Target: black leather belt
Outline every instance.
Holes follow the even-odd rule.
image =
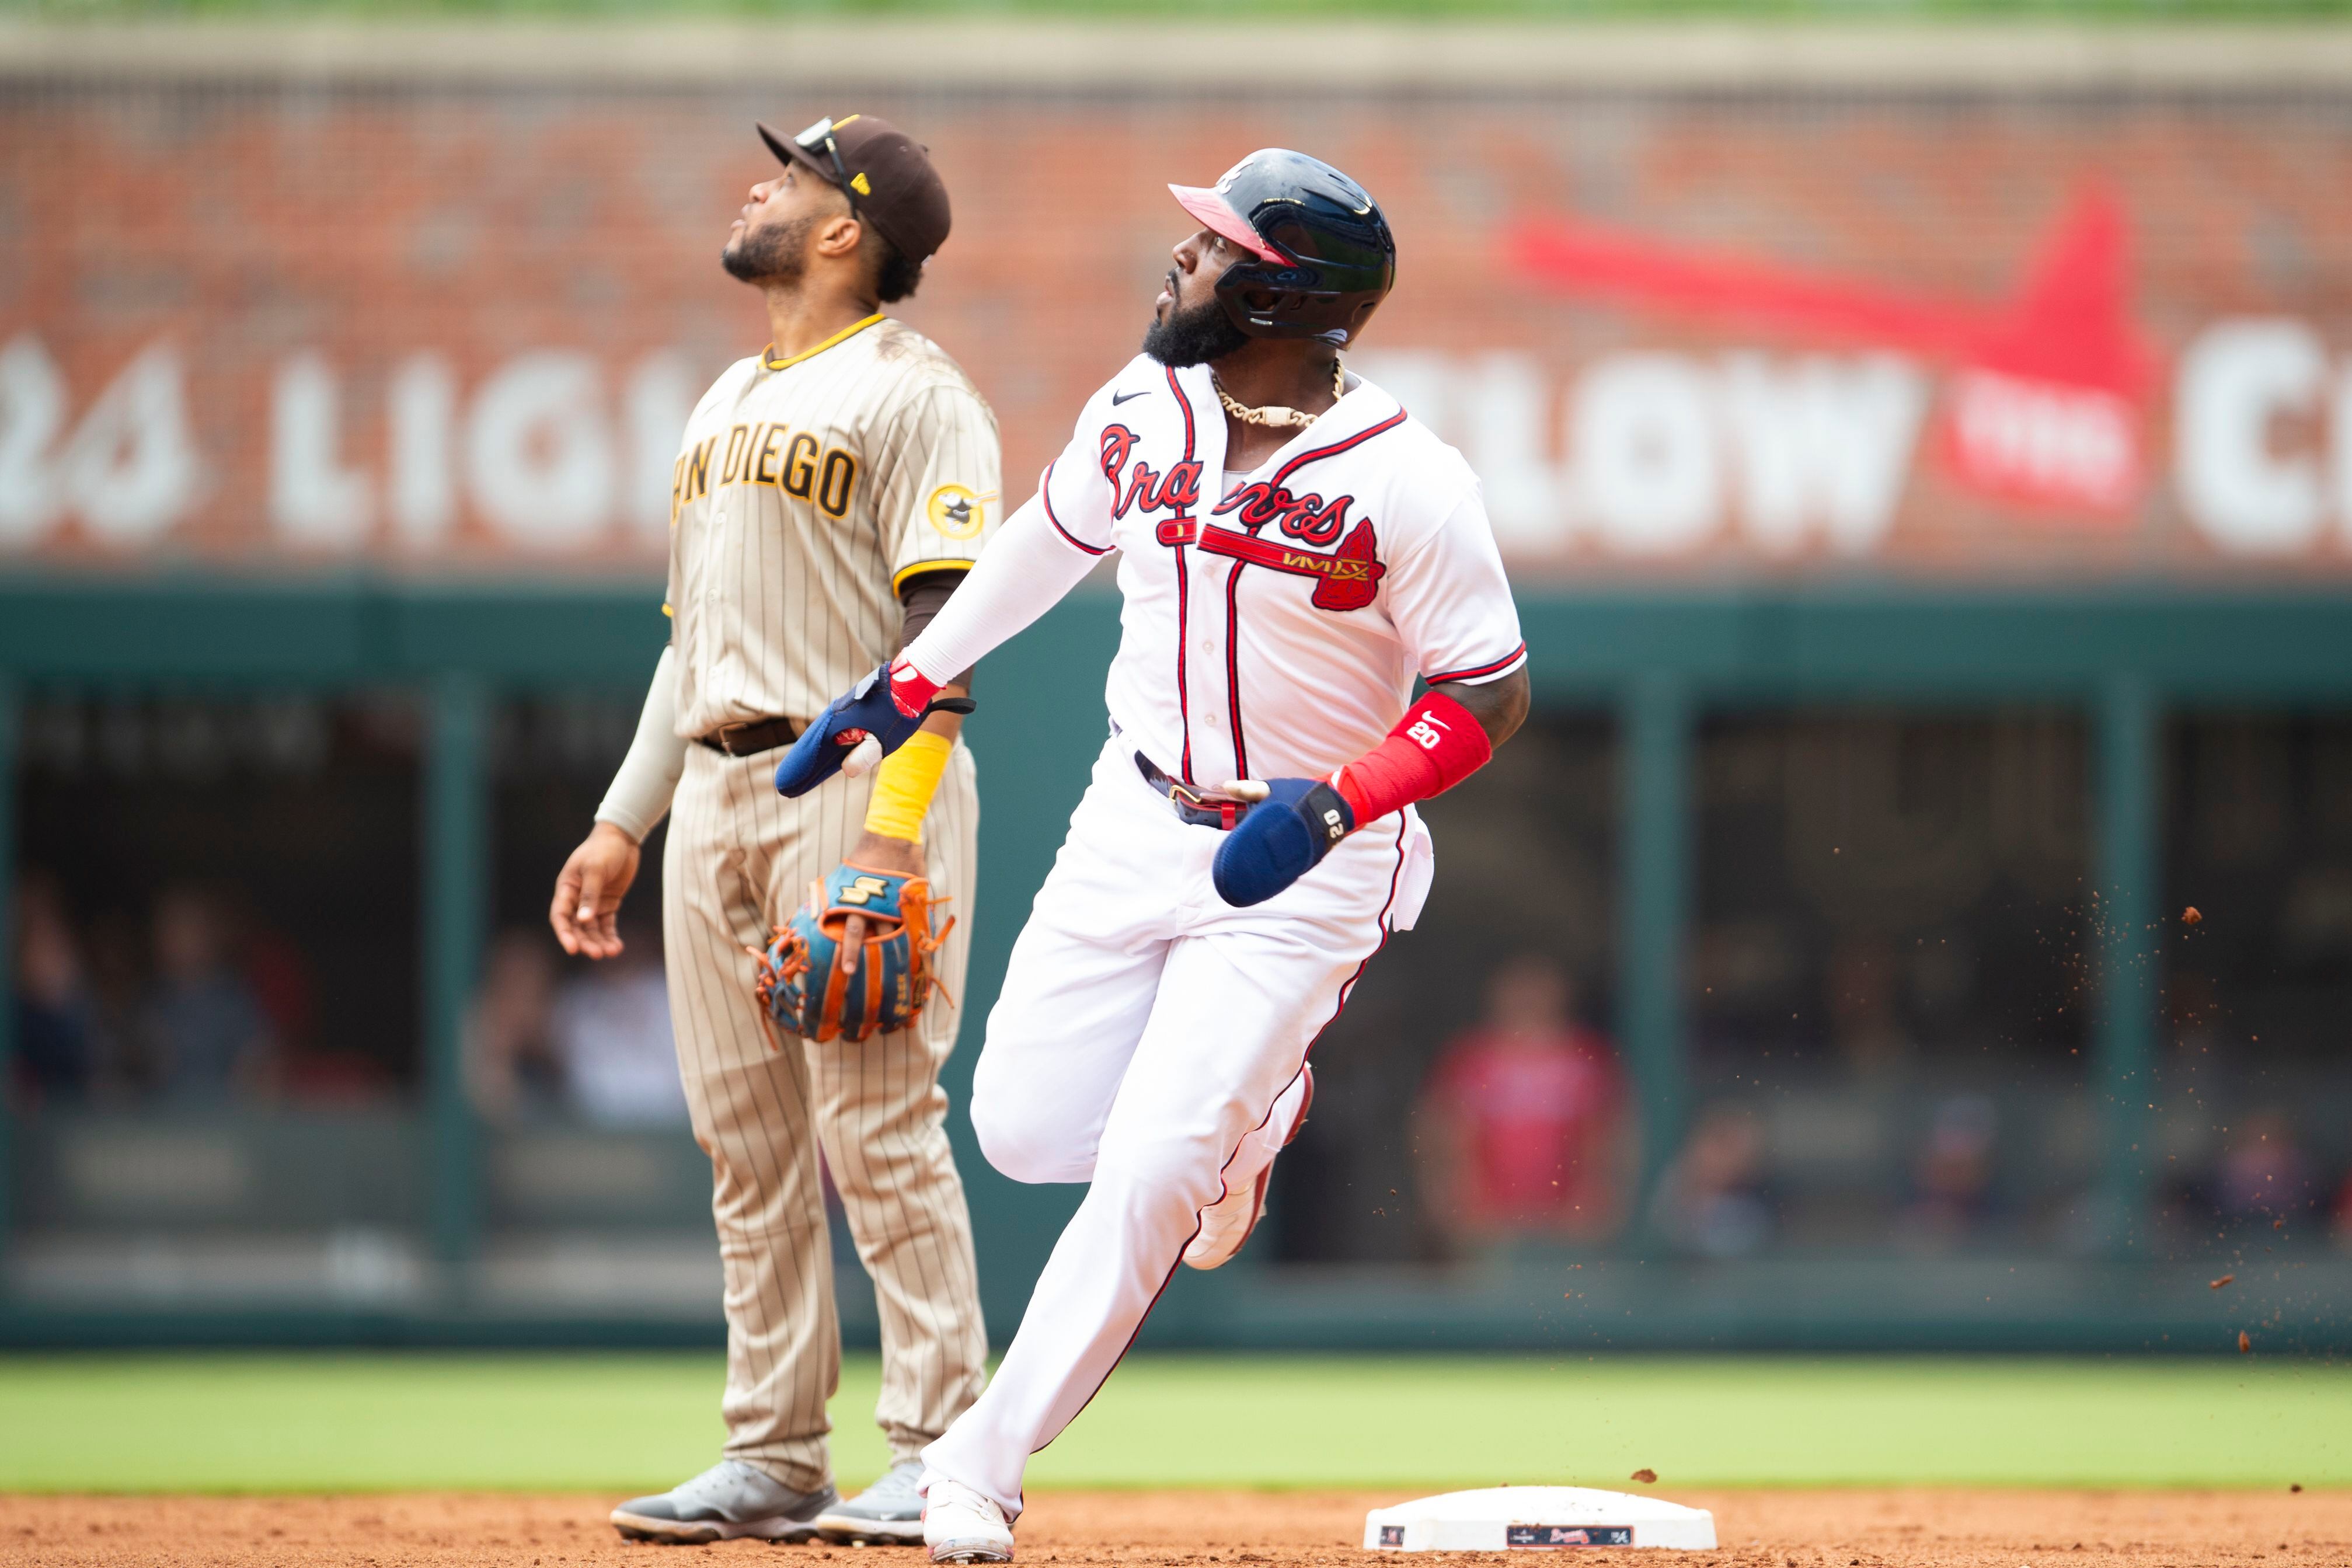
[[[1133,757],[1144,780],[1157,792],[1166,796],[1181,819],[1189,824],[1230,830],[1249,808],[1249,803],[1215,796],[1170,776],[1139,750]]]
[[[698,739],[698,743],[732,757],[742,758],[791,744],[798,738],[801,730],[790,720],[783,717],[723,726]]]

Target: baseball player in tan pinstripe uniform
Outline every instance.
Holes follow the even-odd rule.
[[[729,1331],[725,1458],[672,1491],[623,1503],[613,1521],[630,1538],[691,1543],[734,1538],[920,1541],[918,1453],[977,1396],[986,1350],[965,1196],[950,1158],[938,1073],[954,1040],[957,1012],[935,999],[909,1029],[820,1045],[772,1030],[753,992],[756,949],[820,879],[844,862],[923,876],[960,919],[933,961],[950,997],[964,988],[977,819],[974,772],[954,713],[936,713],[902,752],[847,790],[787,801],[769,783],[776,755],[837,691],[891,658],[954,591],[997,521],[1000,457],[992,413],[952,359],[879,308],[909,293],[950,227],[947,195],[922,148],[884,121],[856,115],[787,139],[760,128],[783,170],[754,186],[722,256],[730,273],[762,289],[772,334],[768,349],[723,373],[692,414],[674,476],[668,604],[673,621],[634,742],[590,834],[560,875],[550,918],[566,951],[601,958],[620,951],[614,919],[650,827],[671,813],[662,886],[667,977],[679,1062],[698,1139],[711,1159]],[[894,1469],[846,1502],[832,1487],[825,1405],[838,1381],[839,1342],[817,1152],[821,1148],[877,1294],[885,1372],[877,1417],[893,1446]],[[857,963],[859,929],[843,945],[845,966]]]

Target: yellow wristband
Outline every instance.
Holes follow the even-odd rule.
[[[953,742],[934,732],[919,731],[880,764],[865,824],[866,832],[916,843],[921,842],[921,824],[952,751]]]

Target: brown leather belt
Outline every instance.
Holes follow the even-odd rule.
[[[698,743],[732,757],[742,758],[791,744],[798,738],[801,730],[790,720],[783,717],[767,720],[727,725],[698,739]]]

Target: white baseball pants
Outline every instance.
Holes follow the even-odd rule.
[[[1026,1458],[1058,1435],[1106,1381],[1172,1275],[1206,1205],[1256,1179],[1297,1120],[1304,1058],[1389,930],[1409,927],[1428,889],[1432,859],[1426,830],[1410,810],[1351,837],[1290,889],[1250,910],[1225,906],[1210,880],[1219,830],[1184,823],[1139,773],[1129,747],[1115,735],[1097,762],[1091,784],[1013,952],[976,1072],[971,1112],[982,1152],[1013,1180],[1092,1184],[1040,1276],[1020,1328],[985,1393],[924,1451],[927,1475],[971,1485],[1017,1516]]]

